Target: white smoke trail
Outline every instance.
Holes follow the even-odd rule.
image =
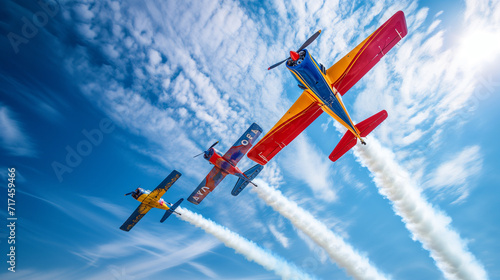
[[[176,210],[182,215],[179,218],[196,226],[213,235],[227,246],[233,249],[238,253],[242,254],[248,260],[258,263],[266,269],[272,271],[283,279],[316,279],[302,271],[294,265],[289,263],[282,258],[271,253],[252,242],[231,231],[225,227],[219,225],[214,222],[184,208],[180,207]]]
[[[447,279],[488,279],[487,274],[483,267],[468,250],[466,243],[450,225],[451,218],[428,203],[412,180],[408,172],[396,162],[394,153],[384,147],[375,139],[371,136],[368,146],[359,148],[354,151],[358,161],[372,172],[374,181],[382,195],[386,197],[392,202],[394,211],[401,217],[407,228],[413,235],[413,239],[419,240],[435,261],[438,267]]]
[[[321,247],[326,250],[332,260],[337,263],[340,267],[345,269],[349,275],[356,279],[386,279],[387,277],[378,272],[376,268],[372,266],[367,258],[363,256],[355,250],[340,237],[329,229],[321,222],[315,218],[308,212],[300,207],[294,202],[289,200],[278,190],[272,188],[264,181],[257,179],[255,183],[259,186],[253,189],[258,195],[267,204],[277,211],[283,216],[290,220],[294,226],[306,234],[317,244]]]

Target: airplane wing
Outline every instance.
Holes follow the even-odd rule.
[[[318,102],[312,100],[308,95],[307,91],[304,91],[289,110],[267,134],[249,151],[248,156],[250,159],[262,165],[264,165],[295,138],[318,117],[323,111]]]
[[[342,96],[367,73],[383,56],[408,33],[404,14],[402,11],[398,11],[387,21],[350,52],[326,71],[326,75],[332,83],[332,85]]]
[[[121,230],[128,231],[133,228],[138,221],[152,208],[143,203],[141,203],[137,208],[131,215],[122,225],[120,228]]]
[[[210,192],[214,190],[217,185],[222,181],[227,174],[223,172],[217,167],[213,167],[204,180],[200,184],[193,192],[188,199],[191,203],[198,205]]]
[[[175,170],[173,170],[152,192],[145,198],[143,202],[158,201],[168,190],[177,180],[181,175],[181,173]]]
[[[253,144],[260,135],[262,131],[261,127],[254,122],[247,130],[234,144],[224,155],[223,158],[230,162],[235,167],[240,160],[247,152],[251,148]]]

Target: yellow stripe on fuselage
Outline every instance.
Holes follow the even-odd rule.
[[[359,138],[360,138],[359,132],[351,118],[340,97],[338,93],[331,85],[326,75],[324,75],[320,68],[312,57],[308,51],[307,53],[310,57],[311,60],[314,64],[325,81],[334,94],[335,98],[337,99],[352,125],[355,129],[357,131],[353,131],[350,125],[347,124],[343,121],[339,122],[342,124]],[[334,114],[332,110],[327,107],[329,109],[326,112],[335,118],[332,114],[336,116],[340,119],[336,114]],[[331,114],[328,112],[330,110]]]

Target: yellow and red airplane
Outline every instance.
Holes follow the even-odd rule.
[[[341,97],[356,83],[395,45],[407,34],[407,28],[404,13],[400,10],[388,20],[349,53],[328,69],[317,62],[305,48],[320,35],[321,30],[317,32],[306,41],[296,52],[290,50],[290,57],[269,67],[269,70],[285,62],[287,67],[299,84],[299,88],[304,90],[299,98],[278,122],[248,153],[248,157],[259,164],[264,165],[286,146],[318,117],[324,111],[348,129],[329,157],[334,162],[356,145],[358,139],[365,145],[363,137],[367,136],[371,131],[387,118],[387,112],[384,110],[355,125],[345,107]]]
[[[161,198],[177,180],[182,175],[178,171],[174,170],[152,191],[141,189],[143,188],[138,188],[134,191],[130,192],[124,195],[132,195],[133,198],[141,202],[141,203],[128,219],[123,224],[120,228],[125,231],[128,231],[133,228],[138,221],[152,208],[158,208],[166,211],[166,212],[159,222],[163,222],[173,213],[180,215],[182,215],[174,210],[181,204],[183,200],[182,198],[173,204],[167,203]]]

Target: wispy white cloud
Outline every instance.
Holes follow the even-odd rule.
[[[128,260],[124,264],[127,268],[127,274],[135,276],[139,276],[142,278],[154,275],[161,271],[187,263],[207,253],[219,244],[212,239],[204,237],[190,242],[184,243],[183,247],[176,246],[174,242],[165,242],[166,238],[158,236],[144,235],[130,241],[128,241],[136,244],[137,248],[149,248],[144,252],[147,252],[149,256],[141,261],[136,260],[138,259]],[[117,242],[111,248],[97,248],[96,255],[103,256],[113,256],[108,253],[113,254],[119,245]],[[154,238],[149,241],[156,241],[154,247],[145,247],[144,244],[140,244],[139,238]],[[101,276],[105,276],[109,273],[106,271],[100,273]],[[105,277],[100,278],[97,274],[95,279],[104,279]],[[121,255],[114,254],[114,258]],[[119,243],[123,246],[123,241]]]
[[[91,203],[96,206],[112,214],[117,217],[123,217],[130,213],[124,207],[117,205],[98,197],[82,196],[84,198]]]
[[[341,237],[332,231],[308,212],[292,201],[283,196],[280,191],[272,188],[264,181],[257,179],[256,182],[260,187],[253,189],[258,195],[262,199],[270,206],[293,223],[292,224],[304,233],[327,252],[332,260],[340,267],[346,270],[349,275],[356,279],[386,279],[387,277],[371,264],[367,258],[358,252]]]
[[[34,269],[27,268],[25,269],[20,269],[16,270],[15,275],[16,279],[37,279],[42,280],[61,279],[74,278],[75,270],[69,269],[55,269],[47,271],[42,271]],[[12,279],[13,272],[3,272],[0,276],[3,279]]]
[[[273,185],[279,185],[284,182],[284,178],[280,168],[276,162],[277,161],[272,161],[267,164],[266,165],[259,175],[259,178],[263,179],[264,181],[268,182]]]
[[[324,201],[329,202],[335,201],[338,197],[331,183],[331,179],[333,174],[333,166],[327,155],[323,154],[310,140],[306,135],[299,135],[290,146],[295,151],[292,153],[287,153],[282,163],[285,168],[294,178],[304,182],[313,190],[315,197]]]
[[[36,152],[33,144],[29,137],[26,134],[19,121],[15,120],[13,114],[8,107],[0,103],[0,129],[2,132],[0,135],[0,143],[1,147],[8,151],[9,154],[16,156],[23,156],[32,157],[36,156]]]
[[[428,202],[414,182],[409,173],[395,159],[395,154],[383,146],[374,137],[369,137],[369,145],[356,149],[355,153],[360,163],[368,168],[373,174],[373,179],[381,194],[392,202],[394,211],[401,217],[407,228],[412,234],[414,239],[420,241],[425,249],[429,251],[431,256],[447,279],[488,279],[484,268],[467,248],[467,242],[461,238],[458,232],[450,226],[451,218]]]
[[[213,270],[206,266],[196,262],[189,262],[189,264],[199,271],[204,275],[212,279],[218,279],[220,278]]]
[[[289,239],[272,224],[268,225],[270,231],[274,236],[280,243],[284,248],[288,248],[289,246]]]
[[[83,34],[90,50],[95,45],[112,45],[120,55],[119,60],[107,55],[114,68],[89,63],[86,48],[68,60],[68,70],[96,73],[94,77],[82,83],[82,91],[92,100],[97,100],[102,109],[119,125],[146,137],[148,141],[157,145],[158,151],[145,152],[167,166],[189,167],[182,159],[183,154],[196,152],[201,149],[199,139],[206,135],[214,139],[235,139],[250,123],[249,119],[254,114],[250,109],[276,106],[274,101],[250,106],[248,101],[253,99],[257,83],[243,84],[244,91],[235,96],[233,84],[242,82],[239,73],[256,63],[249,58],[262,59],[255,53],[259,46],[258,31],[254,28],[255,24],[237,4],[227,2],[222,5],[200,5],[187,2],[185,9],[171,7],[174,3],[158,3],[147,5],[147,9],[134,9],[127,4],[113,5],[109,14],[98,13],[103,9],[109,9],[105,3],[94,5],[80,4],[72,9],[82,24],[91,26],[90,31],[99,33],[95,40]],[[107,17],[114,18],[113,36],[99,24]],[[227,40],[227,37],[238,32],[242,34],[239,40]],[[262,78],[265,72],[264,68],[256,72],[252,69],[251,74]],[[228,72],[228,66],[238,61],[238,68]],[[261,94],[268,99],[277,94],[265,92]],[[162,29],[153,38],[152,31],[157,28]],[[275,114],[263,109],[264,115]],[[132,72],[128,71],[128,65],[134,65]],[[169,155],[158,158],[158,154]],[[191,176],[199,176],[194,171]],[[176,143],[175,148],[170,143]]]
[[[453,158],[439,165],[436,169],[430,176],[428,183],[434,191],[439,191],[447,195],[459,196],[454,203],[461,202],[470,194],[471,184],[469,180],[480,172],[482,167],[482,158],[479,146],[471,146],[465,148]]]

